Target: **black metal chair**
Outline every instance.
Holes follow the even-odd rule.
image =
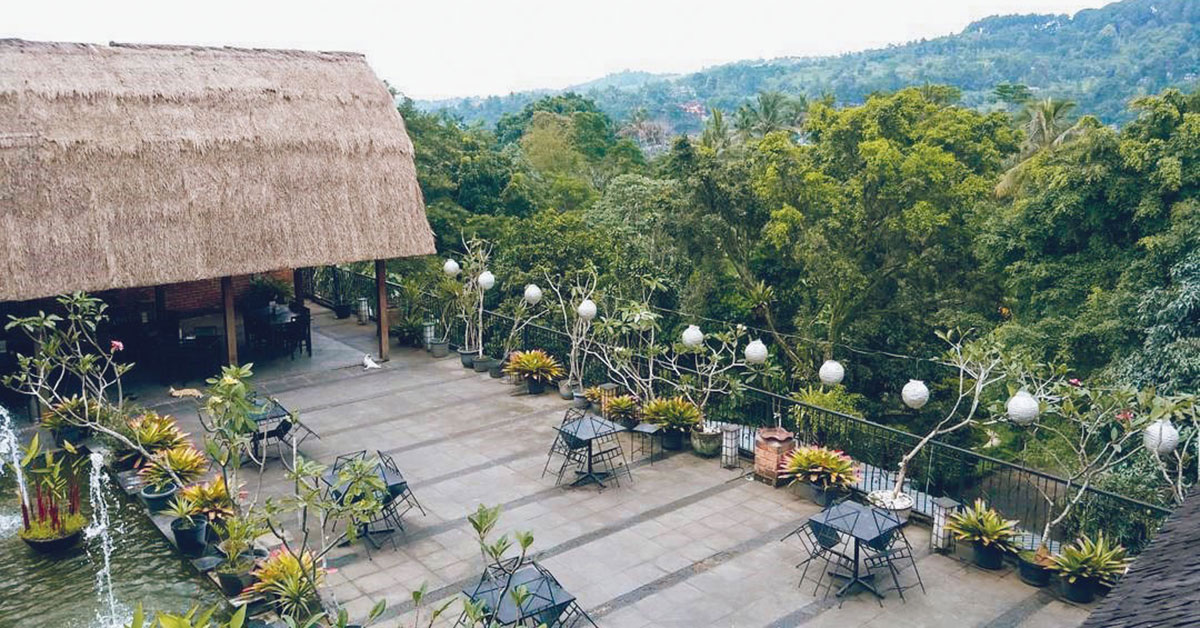
[[[893,585],[886,590],[896,590],[901,600],[905,602],[904,591],[919,586],[924,595],[925,589],[916,562],[913,548],[905,536],[902,525],[875,539],[861,546],[866,555],[863,563],[871,572],[886,570],[891,577]],[[899,574],[910,566],[917,578],[917,584],[901,585]],[[873,511],[876,517],[881,516]]]
[[[807,521],[780,540],[783,541],[792,536],[797,536],[810,555],[795,566],[797,568],[804,567],[799,581],[802,585],[813,562],[821,561],[825,565],[814,579],[815,583],[813,595],[817,594],[823,582],[827,581],[825,597],[832,589],[833,581],[832,577],[827,577],[833,569],[840,568],[850,570],[854,565],[854,560],[846,551],[847,542],[839,531],[830,526],[814,521]]]
[[[413,508],[417,508],[424,517],[428,515],[413,493],[408,482],[398,468],[393,458],[381,451],[376,452],[381,464],[380,470],[391,501],[399,501],[405,504],[405,508],[397,513],[398,518]]]
[[[624,455],[623,449],[616,433],[598,438],[593,443],[593,465],[599,465],[606,471],[619,487],[619,473],[623,470],[629,481],[633,483],[632,473]]]
[[[289,352],[290,356],[294,360],[296,351],[300,351],[302,356],[306,351],[311,358],[312,354],[311,314],[307,308],[303,308],[294,318],[283,326],[283,338],[285,350]]]
[[[573,458],[577,458],[579,449],[583,449],[583,455],[586,456],[586,443],[582,443],[556,430],[556,435],[548,453],[541,477],[545,476],[555,455],[564,457],[563,465],[559,469],[558,476],[560,480],[566,466]],[[586,415],[586,410],[575,408],[568,408],[559,426],[564,425],[573,420],[581,419]]]

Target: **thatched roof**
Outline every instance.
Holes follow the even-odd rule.
[[[1148,628],[1187,627],[1200,625],[1200,563],[1197,559],[1197,549],[1200,545],[1200,493],[1193,492],[1170,516],[1147,547],[1135,560],[1107,597],[1103,599],[1083,624],[1083,628]]]
[[[434,253],[434,247],[414,169],[412,145],[390,95],[361,55],[350,53],[118,44],[98,45],[0,40],[0,301],[36,298],[71,291],[154,285],[287,268]]]

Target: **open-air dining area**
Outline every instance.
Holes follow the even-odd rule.
[[[1013,571],[991,572],[972,566],[966,553],[946,555],[931,551],[928,527],[910,523],[884,545],[861,529],[891,530],[889,517],[851,500],[826,510],[784,488],[776,489],[752,479],[750,459],[732,470],[687,451],[670,451],[651,465],[647,452],[629,460],[618,484],[556,482],[556,468],[543,476],[549,442],[555,442],[565,416],[587,416],[555,395],[530,396],[517,387],[420,350],[396,349],[382,369],[364,370],[357,358],[372,347],[371,330],[318,309],[313,330],[316,346],[340,357],[317,370],[287,361],[261,368],[252,381],[258,390],[296,413],[321,438],[302,441],[300,454],[335,468],[340,457],[371,447],[365,458],[390,459],[423,509],[409,511],[392,531],[334,549],[329,555],[328,593],[358,617],[382,599],[389,603],[379,624],[408,626],[416,614],[409,592],[426,586],[425,612],[478,587],[487,567],[469,520],[480,503],[501,508],[497,532],[528,530],[534,539],[522,569],[553,574],[555,600],[573,599],[582,613],[561,625],[585,626],[584,613],[598,626],[960,626],[1059,626],[1080,624],[1089,609],[1027,587]],[[852,556],[860,536],[864,547],[910,548],[914,563],[892,556],[905,599],[895,588],[889,567],[869,568],[864,549],[860,576],[871,570],[882,600],[861,585],[837,595],[851,580],[826,574],[825,557],[800,539],[810,520],[838,527],[843,538],[834,551]],[[198,430],[190,401],[160,395],[147,406],[178,417],[185,431]],[[282,495],[292,491],[282,461],[270,460],[265,467],[266,491]],[[621,446],[628,452],[630,433],[620,431]],[[458,619],[458,611],[443,620],[450,626]]]

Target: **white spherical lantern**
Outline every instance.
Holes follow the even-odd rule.
[[[1029,425],[1036,421],[1040,413],[1040,408],[1037,400],[1027,390],[1020,390],[1007,401],[1006,406],[1007,416],[1012,423],[1022,426]]]
[[[453,277],[458,275],[461,271],[459,264],[454,259],[447,259],[443,266],[443,272],[448,276]]]
[[[1143,443],[1146,449],[1159,456],[1170,453],[1175,450],[1179,440],[1179,432],[1168,419],[1161,419],[1152,423],[1146,427],[1143,436]]]
[[[843,366],[838,362],[834,360],[826,360],[821,366],[818,373],[820,381],[826,385],[833,386],[839,384],[843,380],[845,372]]]
[[[902,388],[901,395],[903,402],[909,407],[913,409],[920,409],[928,402],[930,394],[929,390],[923,381],[912,379]]]
[[[535,284],[529,284],[525,287],[524,294],[524,300],[530,305],[536,305],[542,299],[543,293],[541,289]]]
[[[704,335],[700,328],[695,325],[690,325],[681,333],[681,340],[684,345],[690,348],[694,348],[698,347],[703,343]]]
[[[480,287],[485,291],[491,289],[495,284],[495,276],[489,271],[484,270],[478,277],[477,281]]]
[[[594,301],[589,299],[585,299],[578,305],[577,310],[578,315],[585,321],[590,321],[595,318],[597,311],[597,307]]]
[[[761,340],[757,340],[752,341],[745,347],[744,352],[746,362],[752,365],[760,365],[765,363],[768,357],[768,350],[766,345]]]

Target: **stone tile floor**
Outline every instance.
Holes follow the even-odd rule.
[[[798,588],[799,572],[793,566],[806,555],[799,543],[778,540],[818,508],[785,489],[772,489],[688,452],[633,464],[634,483],[608,488],[555,488],[552,475],[540,478],[547,451],[567,404],[554,395],[518,396],[514,387],[462,368],[454,357],[436,360],[421,350],[397,349],[381,370],[363,371],[361,354],[374,351],[374,328],[322,314],[315,316],[315,356],[260,364],[256,385],[279,399],[322,437],[303,444],[302,454],[330,464],[337,454],[364,449],[392,453],[429,515],[409,512],[395,550],[388,541],[368,556],[362,543],[334,551],[329,582],[337,599],[359,615],[384,598],[389,607],[381,626],[412,626],[411,591],[426,584],[431,601],[454,596],[482,571],[483,562],[465,516],[479,504],[504,505],[499,531],[531,530],[536,554],[602,627],[795,626],[1068,626],[1080,624],[1089,611],[1022,584],[1013,571],[984,572],[957,558],[929,553],[927,528],[909,528],[928,595],[912,589],[905,604],[892,593],[881,605],[865,592],[839,601],[812,595],[812,583]],[[175,413],[186,423],[196,421],[187,404],[146,389],[141,401]],[[266,475],[268,493],[287,492],[280,463],[271,462]]]

